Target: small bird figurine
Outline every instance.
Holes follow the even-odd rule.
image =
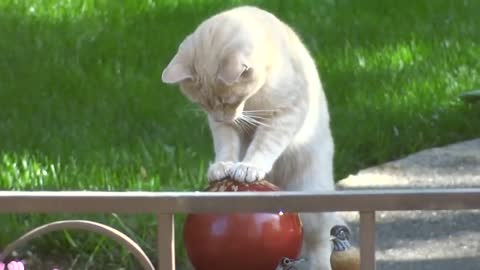
[[[275,270],[299,270],[306,269],[304,266],[305,259],[302,258],[298,259],[293,259],[285,257],[283,257],[280,261]]]
[[[360,255],[359,250],[351,245],[350,240],[351,235],[350,230],[345,226],[341,225],[337,225],[332,228],[330,232],[331,238],[333,245],[333,250],[330,259],[332,270],[360,270]]]

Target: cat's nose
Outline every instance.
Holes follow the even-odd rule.
[[[215,112],[213,114],[213,119],[217,122],[224,122],[224,117],[223,113]]]
[[[222,112],[215,112],[213,115],[213,119],[217,122],[219,122],[230,123],[234,121],[235,115],[231,116],[226,114]]]

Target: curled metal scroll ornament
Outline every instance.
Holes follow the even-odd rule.
[[[101,234],[113,240],[119,244],[127,248],[145,270],[155,270],[154,266],[140,246],[125,234],[113,228],[103,224],[86,220],[63,220],[46,224],[36,228],[26,233],[19,238],[8,245],[5,248],[0,255],[0,261],[4,260],[6,256],[16,249],[17,249],[24,245],[31,240],[39,237],[51,232],[64,230],[67,229],[81,230]]]

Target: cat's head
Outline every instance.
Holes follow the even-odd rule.
[[[225,32],[225,28],[220,27],[204,26],[205,29],[200,28],[181,43],[176,54],[162,73],[162,82],[170,84],[178,84],[183,94],[191,101],[197,104],[216,121],[229,123],[241,116],[246,101],[259,90],[265,82],[265,67],[260,64],[252,47],[247,40],[238,33]]]

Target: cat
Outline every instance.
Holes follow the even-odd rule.
[[[162,73],[163,83],[178,85],[182,93],[192,102],[197,104],[206,112],[213,139],[215,159],[208,169],[208,180],[213,181],[229,178],[247,182],[268,179],[285,190],[296,191],[334,191],[333,168],[334,145],[331,133],[328,105],[314,60],[294,30],[268,11],[252,6],[240,6],[219,13],[207,19],[182,41],[176,53]],[[331,270],[329,260],[331,249],[329,230],[334,224],[343,224],[343,220],[333,213],[302,213],[301,217],[304,228],[304,242],[301,256],[306,258],[313,269]]]

